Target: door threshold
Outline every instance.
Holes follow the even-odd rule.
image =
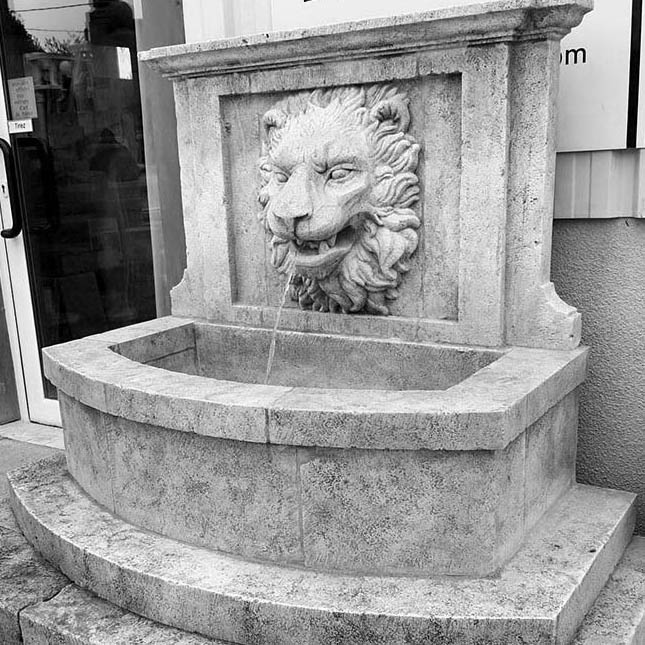
[[[23,420],[8,423],[0,426],[0,438],[7,438],[28,443],[60,449],[64,449],[63,429],[59,427],[38,424]]]

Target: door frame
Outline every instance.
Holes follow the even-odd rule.
[[[0,283],[4,301],[21,418],[43,424],[60,426],[61,422],[58,401],[45,398],[34,312],[23,232],[15,238],[3,239],[0,255]],[[10,200],[6,168],[4,162],[0,160],[0,221],[3,228],[9,228],[14,220]],[[0,80],[2,87],[0,94],[0,137],[11,143],[3,71],[0,69]]]

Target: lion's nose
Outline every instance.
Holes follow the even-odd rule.
[[[296,239],[296,226],[299,221],[309,217],[309,212],[303,209],[283,208],[285,209],[275,210],[273,214],[278,221],[278,225],[273,232],[280,237],[291,240]]]
[[[274,202],[273,207],[273,211],[276,217],[281,220],[290,231],[294,231],[298,221],[312,216],[312,203],[311,196],[307,187],[306,174],[300,169],[293,173],[280,193]]]

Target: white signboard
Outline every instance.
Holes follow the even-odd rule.
[[[561,47],[560,82],[558,124],[558,150],[563,151],[617,149],[626,148],[627,134],[631,45],[632,0],[596,0],[594,10],[585,17],[582,24],[563,39]]]
[[[634,145],[645,146],[645,112],[638,126],[638,140],[628,142],[628,121],[634,129],[638,113],[638,85],[631,84],[632,99],[630,103],[630,72],[631,58],[640,52],[631,52],[632,14],[633,0],[595,0],[595,9],[586,16],[581,25],[563,39],[561,52],[558,133],[558,150],[565,151],[619,149]],[[390,15],[397,15],[451,6],[473,4],[474,0],[354,0],[272,0],[273,29],[277,30],[292,29]],[[640,104],[645,109],[645,61],[641,65]],[[645,41],[641,50],[645,53]]]
[[[15,78],[7,80],[8,85],[11,113],[14,120],[32,119],[38,117],[33,79],[31,76]]]

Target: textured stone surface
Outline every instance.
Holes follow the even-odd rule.
[[[366,573],[407,573],[421,575],[425,572],[444,574],[487,575],[493,573],[517,547],[524,534],[524,438],[516,440],[506,451],[484,453],[466,452],[454,453],[418,451],[405,454],[398,451],[299,451],[299,468],[302,491],[302,527],[305,564],[313,568],[362,571]]]
[[[524,470],[525,482],[525,495],[526,525],[530,527],[575,480],[575,467],[578,402],[578,392],[574,391],[533,425],[526,435]]]
[[[112,344],[114,351],[130,359],[140,363],[153,363],[161,359],[195,349],[195,339],[194,326],[189,322],[182,324],[177,324],[163,328],[164,333],[135,334],[126,336],[124,340]],[[104,335],[103,338],[108,339],[114,338],[115,336]],[[170,321],[167,317],[164,321]]]
[[[75,478],[92,497],[122,517],[142,527],[195,544],[256,558],[286,561],[302,561],[299,521],[296,450],[259,444],[216,439],[142,424],[102,414],[61,395],[61,407],[67,439],[67,464]]]
[[[365,371],[363,344],[380,355],[396,385],[413,385],[425,373],[416,367],[427,362],[430,381],[466,376],[445,390],[360,390],[361,374],[339,377],[346,389],[268,386],[222,380],[236,369],[238,378],[249,378],[257,367],[258,331],[195,323],[198,363],[217,372],[219,379],[176,373],[135,362],[109,348],[123,349],[104,335],[49,350],[49,368],[59,387],[70,471],[88,494],[119,515],[149,530],[242,556],[336,570],[344,568],[361,571],[490,574],[514,553],[523,536],[573,480],[575,405],[570,397],[558,413],[559,400],[580,385],[584,372],[586,350],[562,352],[517,348],[502,352],[289,333],[294,343],[277,362],[294,363],[303,343],[335,357],[357,355],[344,366],[348,371]],[[160,361],[164,350],[177,357],[190,340],[186,321],[178,318],[175,329],[169,321],[139,329],[141,338],[121,332],[134,356]],[[241,364],[235,368],[215,364],[225,349]],[[326,478],[352,483],[334,488],[334,504],[329,504]],[[385,499],[382,512],[374,513],[374,496]],[[105,398],[97,405],[93,394],[101,384]],[[319,366],[312,351],[301,362]],[[312,446],[321,451],[296,451],[297,446]],[[366,376],[367,385],[381,384],[375,376]],[[440,455],[424,452],[427,448],[450,451]],[[502,454],[515,441],[510,460]],[[176,333],[187,341],[179,345],[173,337]],[[538,431],[525,431],[541,419]],[[441,376],[432,375],[434,359]],[[352,449],[346,454],[326,447]],[[80,393],[78,401],[65,392]],[[471,373],[479,361],[485,366]]]
[[[144,53],[141,58],[175,80],[177,109],[180,118],[180,151],[189,255],[186,277],[175,293],[173,313],[229,322],[271,327],[280,298],[280,282],[267,273],[268,256],[262,229],[252,218],[254,196],[281,201],[275,176],[265,189],[253,167],[273,145],[263,132],[262,117],[274,105],[296,106],[296,91],[316,89],[342,93],[347,86],[368,88],[375,83],[392,82],[410,97],[409,117],[396,121],[398,127],[422,146],[422,161],[417,168],[422,196],[417,210],[411,193],[408,206],[420,217],[419,244],[391,311],[397,318],[385,321],[371,316],[333,317],[286,308],[280,323],[287,329],[501,346],[507,344],[564,349],[576,347],[580,337],[580,316],[558,298],[549,279],[550,241],[554,167],[554,96],[557,89],[558,41],[592,6],[589,0],[509,0],[356,23],[167,48]],[[346,295],[349,271],[339,280],[322,288],[328,293]],[[377,245],[390,260],[402,251],[401,244]],[[306,192],[304,186],[277,209],[287,212]],[[306,209],[307,222],[299,221],[298,230],[312,226],[319,210]],[[299,178],[281,168],[286,194]],[[371,283],[375,271],[362,271],[359,288]],[[326,120],[315,139],[328,137],[332,121]],[[386,191],[365,201],[378,205],[391,195]],[[310,239],[322,240],[330,233],[326,229]],[[388,161],[390,170],[399,171],[396,160]],[[292,117],[286,138],[295,126]],[[374,305],[371,312],[386,308]]]
[[[493,573],[514,553],[527,532],[574,480],[576,394],[569,394],[502,451],[463,451],[314,449],[226,440],[134,422],[91,409],[60,393],[61,412],[65,427],[68,470],[90,496],[134,525],[191,543],[251,558],[302,565],[323,570],[347,570],[375,573],[486,575]]]
[[[157,337],[187,326],[184,319],[166,318],[122,329],[120,334],[111,332],[48,348],[43,351],[45,372],[60,390],[94,408],[145,423],[152,423],[202,434],[226,437],[232,435],[239,440],[266,442],[266,415],[263,409],[286,392],[287,388],[255,386],[250,397],[247,385],[174,372],[137,362],[115,352],[112,348],[122,342],[140,339],[158,346],[165,344],[163,338]],[[136,351],[148,357],[151,353],[139,347]]]
[[[200,373],[197,362],[197,354],[196,349],[192,348],[187,350],[171,354],[148,362],[147,364],[151,366],[192,375],[196,375]]]
[[[321,645],[336,642],[354,645],[420,645],[434,640],[448,644],[486,642],[567,644],[622,554],[633,529],[632,494],[577,486],[560,500],[507,566],[496,577],[477,579],[434,579],[332,575],[247,562],[134,529],[92,502],[65,473],[60,458],[12,473],[13,503],[21,525],[33,543],[75,581],[107,599],[150,618],[240,644]]]
[[[567,305],[557,296],[553,284],[549,282],[555,165],[555,110],[558,88],[560,43],[552,39],[538,43],[520,43],[515,49],[511,67],[509,87],[513,134],[509,151],[508,205],[509,219],[506,233],[509,243],[506,259],[506,273],[513,277],[507,281],[506,296],[506,338],[508,343],[559,348],[574,346],[581,340],[581,317],[575,308]],[[534,145],[539,140],[543,145]]]
[[[303,560],[299,532],[297,472],[295,449],[203,437],[188,433],[170,431],[115,418],[105,418],[106,442],[111,451],[113,501],[116,512],[134,523],[175,538],[248,557],[288,562]]]
[[[112,452],[106,441],[102,415],[92,408],[76,405],[74,401],[60,391],[58,395],[62,423],[64,428],[66,448],[65,454],[68,468],[86,493],[114,512],[114,504],[113,481],[114,481]]]
[[[626,550],[624,555],[585,619],[572,645],[642,645],[645,641],[645,538],[635,538]]]
[[[563,396],[579,385],[582,354],[570,362],[565,360],[566,353],[543,354],[540,350],[514,350],[445,392],[383,392],[294,388],[283,396],[269,412],[268,434],[271,442],[321,446],[398,449],[433,449],[462,450],[503,448],[522,431],[543,415]]]
[[[6,473],[10,470],[50,455],[56,454],[58,451],[47,447],[35,446],[23,442],[0,437],[0,528],[7,528],[17,530],[14,518],[8,504],[8,488],[6,478]]]
[[[509,348],[501,357],[444,391],[327,389],[302,386],[290,387],[228,381],[170,371],[135,362],[112,351],[114,341],[108,335],[100,335],[45,349],[45,373],[62,392],[90,407],[135,421],[210,436],[262,443],[330,447],[350,447],[375,449],[446,449],[451,450],[502,449],[582,382],[586,367],[586,350],[554,351],[524,348]],[[186,323],[186,319],[174,318],[157,321],[129,332],[129,340],[137,333],[150,337]],[[448,352],[449,362],[462,352],[471,353],[472,348],[449,348],[433,346],[427,350],[429,354]],[[325,344],[343,342],[323,334],[311,339],[324,350]],[[481,350],[484,363],[490,355],[490,350]],[[361,339],[346,338],[348,343],[361,344]],[[227,327],[213,326],[212,335]],[[395,350],[388,350],[397,364]],[[397,347],[398,341],[387,341]]]
[[[70,582],[58,571],[35,552],[20,532],[0,527],[0,641],[4,645],[18,645],[21,641],[19,622],[19,612],[29,606],[51,598]],[[7,500],[0,500],[0,506],[8,509]]]
[[[306,385],[314,388],[400,390],[444,390],[464,380],[502,356],[503,353],[485,349],[370,339],[356,339],[340,336],[278,331],[270,380],[270,384],[291,387]],[[201,375],[222,380],[231,380],[246,383],[264,383],[272,332],[265,330],[195,323],[196,345]]]
[[[18,621],[18,613],[25,607],[51,597],[59,591],[68,581],[34,551],[19,531],[16,521],[9,505],[9,492],[6,473],[10,470],[50,455],[60,454],[60,451],[45,447],[37,446],[5,438],[0,438],[0,642],[4,645],[17,645],[21,642]]]
[[[26,608],[20,613],[20,624],[24,645],[129,645],[136,643],[143,645],[225,645],[223,641],[216,641],[159,624],[123,610],[73,585],[68,585],[51,600]],[[636,538],[627,549],[609,581],[585,619],[572,645],[640,645],[644,640],[643,629],[645,625],[645,579],[643,541]],[[517,642],[504,637],[504,644]],[[462,640],[461,645],[472,641]],[[2,641],[9,645],[10,641]]]
[[[224,641],[216,641],[159,624],[123,610],[98,598],[92,594],[73,585],[69,585],[51,600],[25,609],[20,616],[24,645],[203,645],[225,645]]]

